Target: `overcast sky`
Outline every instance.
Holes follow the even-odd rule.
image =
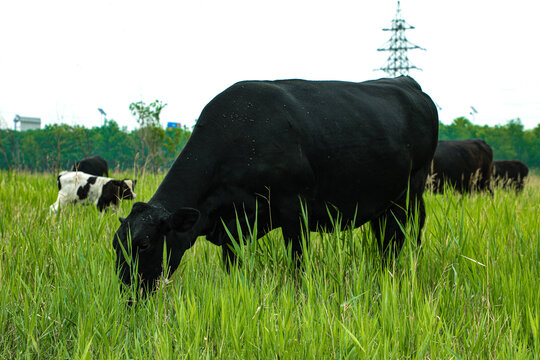
[[[380,29],[390,26],[396,10],[396,0],[337,0],[207,1],[203,0],[151,1],[4,0],[0,2],[0,123],[12,128],[14,115],[41,117],[43,124],[62,122],[72,125],[97,126],[101,124],[100,108],[121,125],[132,129],[137,125],[129,110],[129,103],[141,100],[148,102],[158,99],[168,104],[162,114],[162,123],[179,122],[191,127],[206,104],[221,91],[239,80],[293,78],[360,81],[384,77],[385,73],[373,70],[383,65],[389,55],[376,49],[384,46],[391,34]],[[539,21],[540,1],[457,0],[451,1],[421,0],[401,0],[403,18],[417,29],[407,31],[408,40],[427,49],[408,52],[411,63],[423,69],[410,73],[441,108],[439,116],[445,124],[457,117],[467,115],[475,124],[502,125],[518,117],[528,129],[540,123]],[[472,105],[479,113],[470,116]]]

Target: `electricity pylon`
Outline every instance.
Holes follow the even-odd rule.
[[[421,69],[411,64],[408,58],[408,50],[420,49],[425,51],[425,49],[408,41],[405,35],[405,30],[414,29],[414,27],[410,25],[402,18],[400,4],[400,0],[397,3],[397,10],[395,18],[393,19],[391,28],[384,28],[383,31],[391,31],[392,35],[385,45],[385,47],[377,49],[379,51],[389,51],[390,54],[385,64],[377,70],[385,71],[389,76],[394,77],[402,75],[408,75],[410,69]]]

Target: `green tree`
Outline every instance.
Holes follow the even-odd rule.
[[[3,155],[3,159],[0,159],[0,168],[8,169],[10,172],[12,169],[12,157],[7,154],[12,154],[13,149],[9,144],[9,139],[14,137],[12,130],[2,130],[0,134],[0,151]]]
[[[161,126],[160,121],[160,115],[163,108],[167,105],[158,100],[156,100],[148,105],[142,101],[131,103],[129,107],[133,116],[135,116],[140,128],[137,133],[140,137],[141,149],[141,153],[143,160],[143,172],[148,166],[155,172],[164,165],[164,156],[162,144],[165,138],[165,132]]]
[[[85,128],[81,126],[74,126],[71,130],[72,135],[73,135],[77,142],[84,156],[85,157],[89,157],[92,153],[92,149],[90,140],[89,135],[90,137],[90,132]]]
[[[477,137],[477,126],[471,123],[467,118],[463,117],[455,118],[451,125],[447,126],[440,126],[439,135],[439,139],[443,140],[454,139],[464,139],[473,138]]]

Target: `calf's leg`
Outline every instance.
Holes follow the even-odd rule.
[[[66,196],[66,195],[60,192],[58,195],[56,202],[51,205],[48,212],[56,214],[60,208],[65,206],[69,201]]]

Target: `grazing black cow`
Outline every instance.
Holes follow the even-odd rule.
[[[523,190],[525,178],[528,176],[529,169],[525,163],[517,159],[511,160],[502,160],[493,162],[493,168],[492,175],[495,185],[504,188],[512,188],[519,192]]]
[[[490,183],[493,154],[491,147],[482,139],[469,139],[465,140],[439,140],[432,163],[431,174],[431,182],[432,190],[437,193],[443,193],[445,184],[447,184],[451,186],[461,193],[486,190],[491,192]]]
[[[88,157],[83,159],[75,163],[71,169],[71,171],[78,171],[97,176],[103,176],[108,177],[108,165],[106,161],[101,156],[97,155],[98,156]]]
[[[425,213],[422,195],[438,135],[438,117],[435,105],[411,77],[360,82],[314,81],[295,80],[239,82],[215,97],[203,110],[188,142],[148,203],[135,203],[128,217],[123,220],[113,239],[120,279],[127,285],[131,284],[131,260],[138,258],[138,286],[142,285],[143,293],[153,290],[163,271],[163,246],[166,239],[169,260],[165,273],[172,274],[178,266],[185,251],[193,245],[197,237],[203,235],[211,242],[222,247],[224,262],[233,261],[234,257],[225,227],[237,237],[237,218],[244,233],[257,217],[257,235],[262,236],[273,228],[281,227],[284,239],[291,247],[296,259],[301,256],[302,204],[307,209],[309,230],[331,228],[328,211],[340,210],[343,225],[359,226],[369,221],[379,241],[380,248],[385,257],[400,250],[404,241],[404,235],[399,226],[411,215],[418,211],[420,230],[424,224]],[[128,233],[132,241],[129,248]]]
[[[97,206],[100,211],[111,205],[117,206],[120,200],[127,199],[131,200],[136,198],[134,191],[136,180],[119,180],[103,177],[95,176],[78,171],[74,172],[63,172],[59,174],[57,181],[59,193],[56,202],[50,206],[50,212],[56,213],[60,207],[64,207],[66,204],[73,203],[93,204]]]

